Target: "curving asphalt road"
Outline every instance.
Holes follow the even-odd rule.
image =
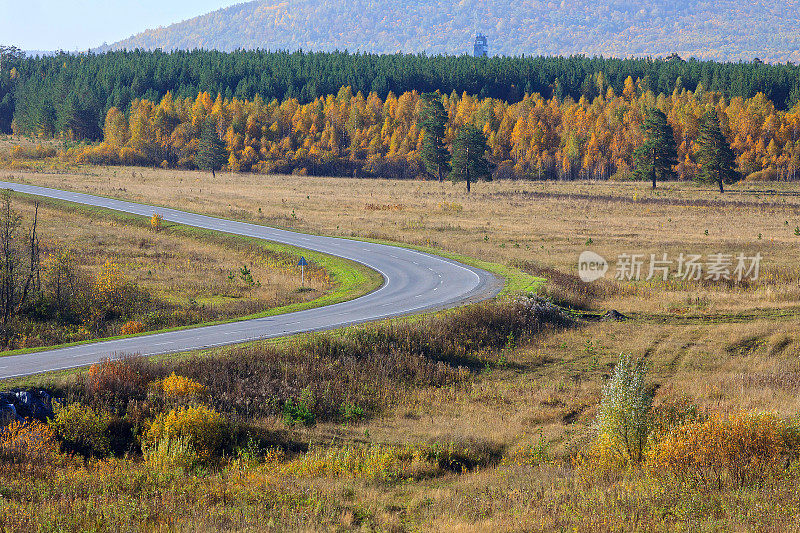
[[[382,287],[372,293],[348,302],[287,314],[231,323],[82,345],[0,358],[0,380],[8,378],[89,365],[106,358],[129,354],[153,355],[179,352],[290,335],[303,332],[327,330],[375,320],[446,308],[490,298],[499,293],[503,283],[488,272],[440,257],[399,247],[335,238],[309,235],[278,229],[84,194],[22,184],[0,181],[0,188],[150,217],[155,212],[161,214],[165,220],[191,226],[277,242],[345,258],[365,265],[379,272],[385,278]]]

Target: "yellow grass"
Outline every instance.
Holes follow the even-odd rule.
[[[698,495],[670,490],[637,472],[606,480],[586,480],[574,474],[571,458],[591,441],[601,387],[621,351],[648,360],[651,380],[657,386],[656,405],[688,395],[703,412],[769,412],[792,419],[800,410],[799,238],[793,231],[800,222],[800,184],[768,184],[777,193],[766,193],[761,185],[737,186],[724,194],[689,184],[665,184],[653,193],[646,184],[509,182],[478,184],[467,197],[462,185],[375,180],[220,174],[215,181],[203,173],[137,169],[88,169],[72,174],[6,172],[3,178],[76,190],[331,235],[384,239],[436,248],[499,263],[516,262],[539,274],[548,267],[574,277],[578,254],[588,248],[612,258],[621,253],[762,253],[764,279],[744,289],[717,284],[618,283],[608,280],[589,301],[597,314],[613,308],[634,317],[628,322],[587,322],[501,354],[500,363],[479,371],[469,383],[443,387],[419,387],[395,399],[379,417],[360,422],[287,428],[278,416],[252,422],[278,441],[311,445],[312,455],[269,455],[266,466],[235,462],[218,471],[182,476],[182,482],[147,480],[147,486],[171,496],[132,496],[132,478],[150,476],[139,463],[116,467],[117,492],[152,515],[152,527],[321,530],[556,531],[797,530],[797,479],[739,491]],[[390,450],[419,449],[456,442],[502,449],[502,459],[463,473],[411,468],[402,482],[386,481],[387,476],[314,474],[344,463],[348,472],[362,472]],[[552,278],[549,290],[574,298],[582,285]],[[94,487],[62,504],[71,514],[101,489]],[[12,504],[20,524],[37,512],[30,504]],[[112,525],[120,522],[121,507],[107,504]],[[73,474],[89,487],[91,471]],[[49,503],[39,516],[56,515]]]
[[[123,278],[134,282],[153,297],[177,310],[205,308],[203,316],[216,320],[231,319],[287,305],[311,301],[327,293],[333,286],[325,271],[317,267],[307,281],[312,290],[298,292],[299,277],[295,271],[293,257],[284,257],[256,244],[232,237],[203,238],[172,231],[166,223],[157,231],[144,223],[138,223],[129,218],[110,216],[91,210],[76,209],[44,201],[40,206],[38,228],[43,260],[62,249],[72,250],[78,266],[86,276],[95,277],[109,261],[118,267]],[[31,198],[15,196],[12,206],[23,218],[23,224],[26,228],[33,219],[34,202]],[[29,333],[16,346],[20,348],[34,348],[40,346],[36,336]],[[241,267],[247,267],[252,274],[252,284],[242,277]],[[140,327],[126,333],[142,332]],[[79,333],[70,339],[81,340]],[[124,327],[115,333],[125,334]]]
[[[306,300],[318,297],[327,285],[316,280],[314,293],[294,294],[298,280],[293,272],[279,271],[270,267],[268,254],[254,246],[232,240],[211,241],[177,235],[168,231],[154,231],[143,225],[136,225],[105,217],[73,210],[60,209],[43,204],[39,210],[42,248],[53,249],[59,246],[70,248],[77,254],[78,263],[89,273],[97,273],[108,259],[118,263],[124,274],[157,296],[178,304],[187,305],[193,302],[215,305],[224,308],[237,301],[251,301],[270,307],[299,299]],[[32,200],[14,200],[14,207],[29,221],[32,215]],[[241,266],[248,266],[255,280],[261,282],[260,286],[250,288],[240,278]],[[232,272],[237,276],[233,282],[227,278]]]
[[[4,172],[2,178],[105,195],[324,234],[383,239],[438,248],[493,262],[526,261],[576,275],[578,255],[589,248],[612,261],[611,279],[617,256],[623,253],[676,257],[680,254],[742,253],[763,255],[761,282],[746,290],[730,288],[717,283],[641,282],[608,290],[602,307],[612,307],[624,312],[668,314],[709,314],[759,308],[794,308],[800,295],[796,227],[800,224],[800,188],[789,184],[769,184],[777,193],[765,193],[762,184],[734,187],[723,195],[691,184],[664,184],[654,192],[644,183],[571,183],[499,182],[477,185],[468,197],[462,185],[448,183],[230,174],[218,174],[216,181],[204,173],[122,168],[104,169],[89,168],[74,174],[39,174]],[[699,201],[721,201],[722,205],[695,205]]]

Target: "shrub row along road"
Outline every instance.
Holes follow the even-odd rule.
[[[157,211],[167,221],[227,233],[257,238],[333,255],[361,263],[381,274],[385,280],[380,289],[362,297],[343,303],[286,314],[237,322],[100,342],[0,358],[0,379],[89,365],[106,358],[129,354],[153,355],[179,352],[342,327],[375,320],[452,307],[493,297],[499,292],[503,284],[488,272],[440,257],[404,248],[345,239],[309,235],[257,225],[210,217],[191,213],[54,189],[0,181],[0,188],[148,217]]]

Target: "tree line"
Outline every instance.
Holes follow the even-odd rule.
[[[346,87],[334,94],[305,104],[294,98],[278,101],[229,99],[203,92],[192,98],[175,98],[169,93],[159,101],[135,100],[127,110],[111,107],[102,126],[103,142],[86,144],[65,143],[58,155],[68,161],[102,165],[141,165],[191,169],[202,168],[240,172],[277,173],[404,178],[428,176],[439,179],[453,176],[450,157],[464,161],[456,152],[464,145],[484,142],[486,164],[470,168],[471,176],[491,174],[494,178],[539,179],[702,179],[705,148],[712,136],[729,161],[728,169],[751,179],[797,179],[800,166],[800,105],[782,112],[762,93],[748,99],[728,99],[718,93],[676,87],[670,95],[657,95],[629,77],[619,95],[611,88],[592,100],[529,95],[514,104],[498,99],[452,94],[406,92],[381,99],[377,93],[362,94]],[[13,149],[10,156],[18,160],[55,156],[57,151],[20,146]],[[467,126],[474,127],[481,136],[457,141]],[[727,171],[723,183],[736,178]],[[703,130],[718,122],[713,132]]]
[[[800,67],[791,64],[723,63],[673,57],[665,59],[621,59],[579,56],[561,57],[492,57],[351,54],[346,52],[323,53],[248,51],[223,52],[211,51],[137,51],[74,55],[64,53],[46,57],[26,57],[13,47],[1,47],[0,52],[0,131],[51,136],[66,134],[78,139],[101,140],[106,113],[113,107],[127,112],[134,101],[144,99],[157,102],[169,93],[175,98],[195,97],[202,91],[227,99],[281,101],[294,99],[303,105],[339,91],[341,87],[351,87],[354,93],[375,94],[380,98],[411,92],[466,93],[482,99],[491,98],[514,104],[533,94],[560,102],[570,99],[605,97],[609,89],[621,95],[628,77],[638,81],[640,91],[668,95],[676,88],[718,93],[729,100],[737,97],[747,99],[762,93],[777,110],[787,110],[800,101]]]

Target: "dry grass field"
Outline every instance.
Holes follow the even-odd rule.
[[[144,317],[133,317],[151,328],[182,326],[204,321],[232,319],[318,298],[332,287],[326,273],[318,267],[309,278],[313,291],[298,292],[299,278],[295,271],[293,255],[230,236],[214,235],[193,235],[164,223],[160,230],[155,231],[147,221],[48,201],[40,203],[38,228],[45,267],[51,257],[65,250],[70,251],[83,276],[93,280],[100,275],[108,262],[116,265],[123,279],[134,283],[154,300],[149,309],[153,324],[148,324]],[[57,328],[43,325],[39,332],[50,331],[51,335],[29,334],[14,344],[16,348],[33,348],[54,342],[79,341],[94,337],[97,333],[75,326],[58,335]],[[22,217],[25,227],[33,220],[34,199],[15,195],[12,206]],[[123,322],[104,328],[103,335],[118,335]],[[243,266],[249,270],[252,280],[241,274]]]
[[[127,169],[87,169],[75,174],[0,173],[0,178],[117,197],[318,233],[388,240],[436,248],[494,262],[513,263],[535,272],[552,267],[569,276],[577,274],[578,256],[585,250],[594,250],[613,262],[619,254],[643,254],[649,260],[651,253],[675,260],[680,253],[709,255],[714,253],[762,255],[760,280],[749,287],[675,280],[603,285],[601,307],[618,309],[622,312],[677,315],[794,308],[800,296],[800,190],[787,184],[762,184],[734,187],[724,194],[689,184],[666,183],[655,191],[641,183],[570,183],[500,182],[481,184],[467,197],[463,184],[230,174],[219,174],[216,180],[203,173]]]
[[[512,336],[504,347],[479,346],[466,370],[429,379],[386,377],[379,390],[363,393],[381,397],[366,416],[321,418],[313,426],[288,426],[280,412],[261,414],[248,421],[276,448],[252,453],[247,447],[211,468],[163,472],[138,459],[82,460],[56,467],[54,480],[31,485],[19,480],[19,466],[0,468],[0,503],[9,514],[2,526],[10,530],[48,522],[44,529],[232,530],[529,531],[796,531],[800,502],[796,463],[788,463],[782,474],[754,485],[710,490],[658,480],[657,473],[635,468],[590,476],[578,460],[594,438],[601,390],[621,352],[646,361],[657,407],[691,405],[703,414],[770,413],[795,421],[800,413],[800,228],[800,187],[793,184],[740,185],[723,194],[689,184],[665,183],[653,192],[646,184],[497,182],[477,184],[468,197],[462,184],[222,174],[214,180],[206,174],[145,169],[86,168],[70,174],[0,172],[0,179],[70,189],[318,233],[397,241],[514,266],[549,279],[542,290],[556,301],[590,312],[573,327],[548,329],[519,343]],[[750,283],[613,281],[613,269],[602,282],[586,286],[576,277],[578,255],[587,248],[612,259],[623,253],[658,254],[762,253],[761,278]],[[144,230],[122,234],[92,223],[85,231],[101,232],[109,242],[157,238]],[[255,353],[281,361],[284,380],[302,390],[305,381],[290,377],[288,356],[272,354],[268,345],[255,344]],[[244,357],[234,347],[200,354],[212,360]],[[630,317],[626,322],[589,319],[612,308]],[[189,372],[177,358],[158,361],[168,370]],[[166,266],[153,271],[159,286],[171,286]],[[41,382],[63,386],[77,377],[36,378]],[[131,272],[146,283],[145,267],[132,258]],[[213,244],[192,243],[198,254],[214,256]],[[208,260],[211,270],[230,268]],[[71,483],[79,487],[54,498]]]

